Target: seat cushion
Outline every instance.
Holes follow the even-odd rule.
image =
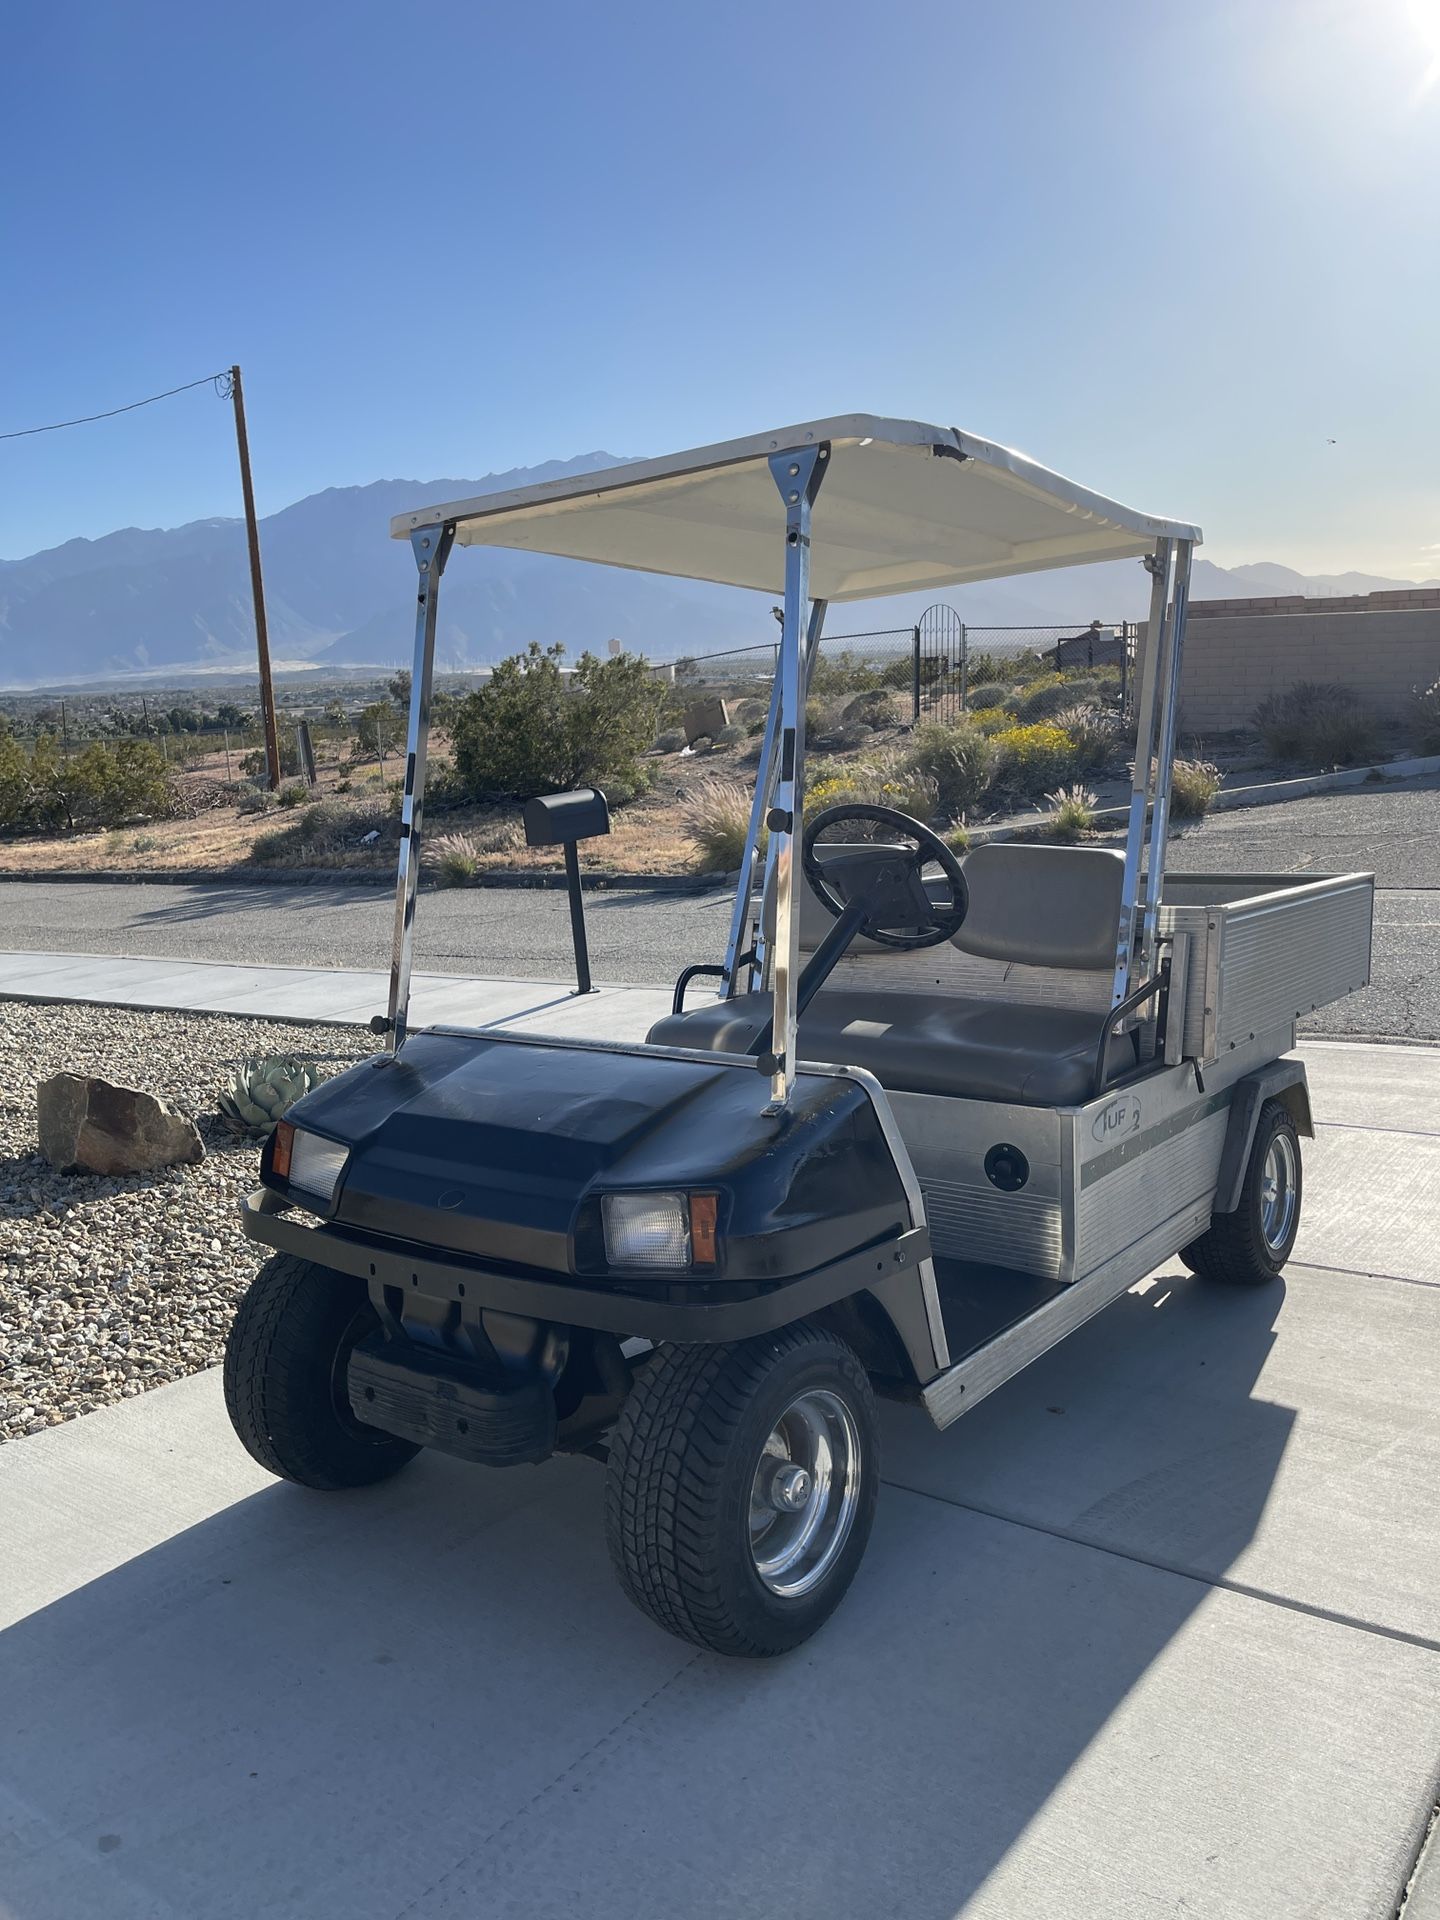
[[[1044,1005],[1025,1005],[946,994],[856,992],[836,989],[819,992],[800,1022],[800,1059],[862,1067],[890,1090],[984,1099],[1040,1106],[1075,1105],[1089,1099],[1103,1016],[1095,1011]],[[702,1005],[659,1021],[647,1035],[651,1043],[727,1053],[746,1053],[772,1014],[771,995],[757,993]]]

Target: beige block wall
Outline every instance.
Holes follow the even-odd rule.
[[[1440,608],[1320,613],[1257,612],[1193,617],[1187,624],[1181,681],[1180,726],[1185,733],[1225,732],[1250,726],[1258,703],[1302,680],[1338,683],[1351,688],[1384,719],[1402,719],[1410,690],[1440,681]]]

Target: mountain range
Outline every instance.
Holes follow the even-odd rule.
[[[174,679],[178,673],[235,671],[254,666],[254,628],[243,522],[209,518],[166,530],[125,529],[0,564],[0,684],[14,689],[135,676]],[[318,492],[260,521],[260,534],[272,655],[276,665],[323,669],[396,665],[408,660],[413,634],[413,562],[407,548],[388,537],[388,519],[425,501],[460,498],[624,463],[598,452],[479,479],[390,480]],[[455,556],[442,594],[436,663],[448,669],[488,664],[535,641],[563,640],[570,652],[603,651],[612,638],[659,661],[773,638],[766,595],[481,546]],[[971,626],[1074,625],[1144,617],[1149,584],[1136,562],[1119,561],[963,587],[945,596]],[[1358,593],[1417,584],[1356,573],[1309,577],[1272,561],[1225,569],[1197,557],[1192,585],[1193,599],[1279,594]],[[837,609],[829,628],[838,634],[913,624],[927,600],[913,595]]]

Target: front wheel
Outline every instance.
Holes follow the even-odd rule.
[[[347,1388],[348,1359],[356,1344],[376,1330],[378,1322],[361,1282],[293,1256],[277,1253],[261,1268],[239,1307],[226,1347],[223,1375],[226,1408],[236,1434],[255,1460],[274,1474],[314,1489],[328,1491],[371,1484],[396,1474],[421,1449],[357,1421],[350,1409]]]
[[[1299,1135],[1289,1111],[1280,1100],[1268,1100],[1261,1107],[1239,1201],[1234,1213],[1215,1215],[1207,1232],[1182,1251],[1181,1258],[1196,1276],[1233,1285],[1258,1286],[1275,1281],[1290,1256],[1298,1233],[1302,1194],[1302,1172]]]
[[[850,1346],[814,1324],[801,1322],[775,1333],[728,1345],[662,1348],[636,1383],[611,1437],[606,1500],[607,1543],[622,1586],[634,1603],[665,1629],[714,1652],[764,1657],[790,1650],[813,1634],[839,1603],[859,1566],[871,1528],[880,1481],[875,1403],[865,1370]]]

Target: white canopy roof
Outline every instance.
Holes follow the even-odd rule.
[[[827,472],[813,511],[811,595],[833,602],[945,587],[993,577],[1145,554],[1161,536],[1199,542],[1197,527],[1144,514],[1099,496],[1003,447],[948,428],[857,414],[816,421],[659,458],[459,501],[432,504],[392,520],[392,536],[405,539],[419,526],[455,521],[457,544],[512,548],[780,593],[784,584],[783,504],[767,464],[772,454],[823,442],[831,448]]]

